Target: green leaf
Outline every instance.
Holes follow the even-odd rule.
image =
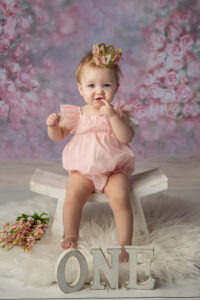
[[[40,214],[40,218],[41,217],[44,215],[46,215],[47,217],[48,214],[44,212]]]

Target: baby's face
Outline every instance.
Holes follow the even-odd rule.
[[[110,68],[96,68],[89,66],[84,66],[81,76],[80,81],[80,83],[77,83],[77,86],[81,95],[84,99],[87,104],[91,105],[95,108],[99,108],[104,104],[102,100],[109,102],[107,103],[111,103],[117,90],[119,86],[116,81],[114,70]]]

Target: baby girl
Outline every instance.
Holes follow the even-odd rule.
[[[70,140],[64,148],[62,156],[63,167],[70,173],[67,181],[66,198],[63,211],[64,239],[61,245],[64,249],[72,248],[76,248],[79,235],[79,228],[83,207],[86,202],[88,197],[92,192],[105,193],[108,198],[109,204],[113,212],[118,234],[118,244],[122,246],[120,261],[124,262],[128,261],[128,255],[124,249],[124,245],[132,245],[133,223],[133,216],[129,198],[130,188],[130,176],[134,170],[134,155],[129,145],[134,135],[134,131],[130,117],[130,110],[127,109],[128,105],[111,104],[119,87],[121,71],[117,63],[120,59],[121,55],[121,49],[116,49],[111,45],[107,47],[104,43],[93,46],[93,51],[88,53],[80,62],[76,71],[77,85],[80,94],[85,101],[85,105],[78,107],[77,106],[64,104],[60,106],[60,114],[53,113],[48,116],[46,123],[48,127],[48,135],[54,141],[59,141],[65,139],[69,134],[73,134]]]

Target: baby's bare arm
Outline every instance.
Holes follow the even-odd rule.
[[[62,140],[69,134],[69,130],[63,126],[62,125],[63,122],[60,121],[60,118],[58,114],[54,113],[49,115],[46,121],[46,123],[48,127],[47,132],[48,132],[48,136],[54,141],[58,141]]]
[[[122,117],[119,117],[118,115],[113,108],[114,107],[104,100],[102,100],[104,104],[100,109],[100,113],[105,115],[109,118],[111,125],[111,126],[116,137],[121,143],[128,144],[132,139],[134,135],[134,131],[129,122],[129,118],[127,114],[125,113],[123,113]]]
[[[126,144],[127,144],[131,141],[134,136],[134,131],[132,127],[130,126],[129,122],[129,118],[125,114],[120,118],[116,113],[111,116],[110,121],[111,125],[115,135],[120,142]]]

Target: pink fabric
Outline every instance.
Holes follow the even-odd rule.
[[[129,177],[134,170],[134,155],[132,150],[129,145],[123,144],[118,141],[113,132],[109,121],[106,116],[100,115],[86,116],[81,114],[80,108],[72,105],[61,105],[60,110],[62,118],[68,119],[70,132],[74,134],[63,150],[62,159],[63,167],[71,173],[77,171],[85,177],[93,181],[96,192],[102,192],[110,175],[119,172],[123,173]],[[121,117],[124,108],[118,104],[113,107]],[[130,113],[130,106],[128,111]],[[127,112],[127,106],[125,111]]]

